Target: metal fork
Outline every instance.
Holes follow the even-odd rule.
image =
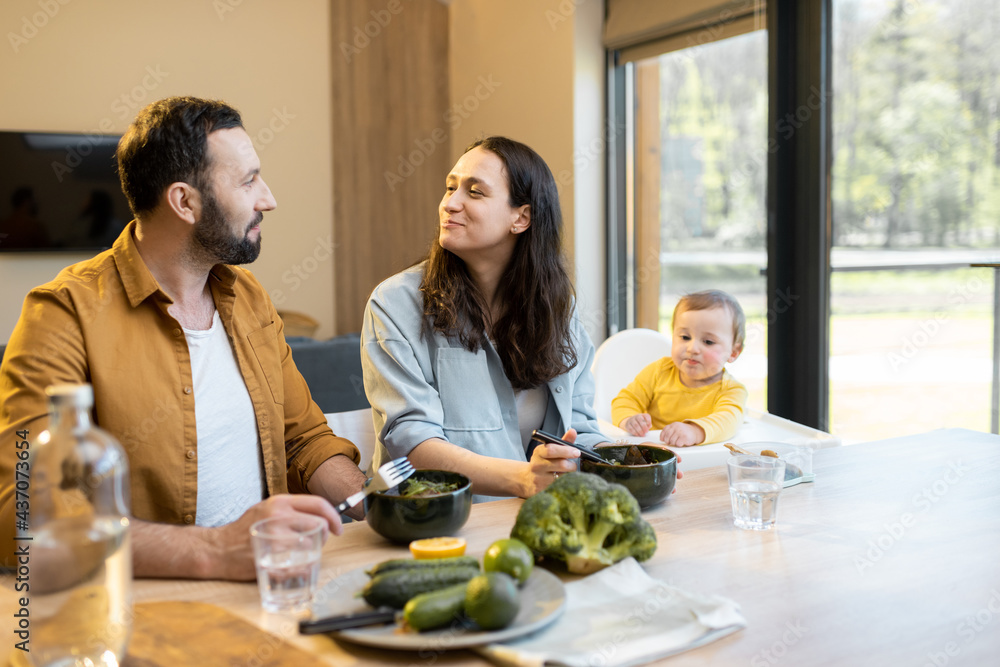
[[[337,511],[341,514],[360,503],[370,493],[387,490],[397,485],[412,475],[414,471],[412,464],[405,456],[386,463],[381,466],[376,473],[365,485],[361,491],[350,496],[336,507]]]

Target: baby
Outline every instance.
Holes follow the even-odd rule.
[[[671,355],[649,364],[612,402],[612,421],[633,436],[643,436],[652,428],[661,428],[660,440],[669,446],[686,446],[722,441],[733,436],[742,422],[747,396],[747,389],[726,371],[725,364],[736,360],[742,351],[745,332],[745,316],[739,304],[731,295],[719,290],[707,290],[682,297],[673,310]]]

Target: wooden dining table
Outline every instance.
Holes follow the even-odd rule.
[[[685,475],[668,501],[642,514],[656,529],[659,545],[656,554],[642,565],[652,576],[689,592],[722,595],[739,603],[748,626],[709,644],[657,662],[670,665],[806,665],[1000,665],[1000,437],[963,429],[943,429],[919,435],[820,450],[814,458],[815,481],[785,489],[780,496],[777,527],[770,531],[746,531],[734,528],[724,467],[698,469]],[[472,650],[407,652],[362,647],[324,635],[299,635],[295,618],[262,612],[255,583],[137,580],[134,585],[136,605],[167,600],[209,603],[248,622],[274,638],[238,648],[244,665],[265,664],[279,641],[311,654],[318,664],[416,666],[490,664]],[[324,547],[321,583],[385,559],[407,556],[406,548],[390,544],[361,522],[346,525],[342,536],[331,538]],[[467,554],[480,556],[493,541],[508,535],[522,500],[512,499],[476,505],[460,534],[468,542]],[[192,664],[212,664],[210,646]],[[554,569],[566,583],[582,579]]]

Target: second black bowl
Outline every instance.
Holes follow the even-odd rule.
[[[656,462],[642,465],[630,465],[606,463],[596,463],[585,459],[581,460],[581,471],[599,475],[607,481],[620,484],[626,487],[636,499],[642,509],[653,506],[667,498],[674,489],[677,470],[676,455],[668,449],[643,445],[636,445],[646,458]],[[610,460],[624,458],[624,452],[630,445],[611,445],[594,448],[595,453]]]
[[[399,485],[398,494],[386,492],[369,494],[364,501],[367,522],[375,532],[396,543],[405,544],[417,539],[454,535],[468,520],[472,504],[471,481],[460,473],[438,470],[416,470],[410,478]],[[406,497],[402,495],[410,483],[418,480],[424,480],[439,483],[458,483],[458,489],[446,493],[422,497]]]

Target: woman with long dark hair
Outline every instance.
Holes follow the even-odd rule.
[[[530,147],[503,137],[489,137],[471,145],[446,177],[446,191],[439,207],[439,237],[425,261],[386,280],[374,290],[366,309],[362,331],[362,355],[366,393],[373,408],[378,441],[372,466],[390,458],[407,455],[418,468],[449,469],[468,475],[478,496],[529,496],[547,487],[558,474],[576,469],[577,450],[559,445],[529,446],[532,429],[541,429],[590,446],[607,440],[598,429],[593,404],[594,384],[590,369],[595,349],[575,312],[574,290],[563,264],[561,244],[562,221],[555,181],[547,165]]]

